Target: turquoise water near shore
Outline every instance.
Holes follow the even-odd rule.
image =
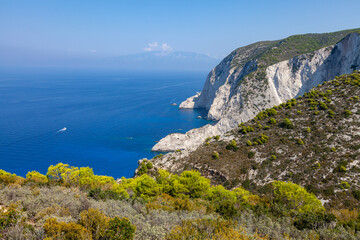
[[[151,147],[161,138],[172,132],[185,132],[193,128],[205,125],[209,121],[195,118],[206,113],[198,110],[179,110],[177,106],[172,106],[171,103],[179,103],[202,89],[207,72],[136,72],[92,71],[28,70],[19,72],[18,70],[0,70],[0,168],[10,172],[25,176],[28,171],[35,170],[45,173],[49,165],[61,162],[76,166],[91,166],[96,174],[109,175],[116,177],[131,177],[137,165],[137,160],[144,157],[150,158],[157,154],[151,152]],[[58,131],[66,126],[66,131]]]

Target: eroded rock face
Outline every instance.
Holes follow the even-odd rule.
[[[205,138],[217,135],[221,135],[235,127],[240,123],[250,120],[260,111],[274,106],[307,92],[313,87],[338,75],[349,73],[356,69],[360,69],[360,35],[356,33],[351,33],[335,45],[323,48],[314,52],[298,56],[269,66],[263,71],[258,69],[257,60],[250,60],[239,67],[233,64],[235,58],[247,59],[252,54],[257,53],[262,48],[262,43],[254,44],[247,48],[239,55],[232,53],[210,72],[207,78],[202,92],[191,97],[180,104],[179,108],[205,108],[208,112],[207,117],[211,120],[219,120],[216,124],[193,129],[184,134],[177,133],[171,134],[160,140],[151,150],[156,151],[174,151],[178,149],[194,150],[203,143]]]

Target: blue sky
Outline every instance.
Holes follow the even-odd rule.
[[[184,0],[180,1],[104,0],[63,1],[55,0],[0,0],[0,46],[11,48],[32,49],[43,52],[56,52],[60,54],[88,54],[110,56],[129,54],[152,49],[171,49],[175,51],[188,51],[202,53],[219,58],[223,57],[236,48],[258,41],[280,39],[295,34],[314,32],[330,32],[345,29],[360,27],[360,0],[344,0],[340,1],[324,0],[281,1],[277,0],[240,1],[224,0],[218,1]]]

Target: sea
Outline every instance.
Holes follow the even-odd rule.
[[[0,169],[23,176],[29,171],[35,170],[45,174],[49,166],[62,162],[77,167],[88,166],[93,168],[95,174],[112,176],[116,179],[124,176],[128,178],[133,176],[138,160],[144,158],[151,158],[159,153],[151,153],[151,148],[162,138],[171,133],[177,132],[184,133],[190,129],[200,127],[210,122],[206,120],[197,118],[197,116],[204,116],[204,111],[191,109],[181,110],[172,103],[178,104],[202,89],[207,73],[203,71],[196,72],[178,71],[132,71],[36,69],[29,70],[7,69],[0,71]]]

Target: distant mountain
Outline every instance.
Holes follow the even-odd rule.
[[[110,57],[99,56],[95,54],[82,54],[82,55],[69,52],[62,53],[58,52],[50,52],[37,50],[21,49],[12,47],[0,46],[0,66],[5,67],[37,67],[82,68],[107,69],[136,70],[209,70],[215,66],[219,60],[200,53],[189,52],[157,51],[144,52],[122,56]]]

